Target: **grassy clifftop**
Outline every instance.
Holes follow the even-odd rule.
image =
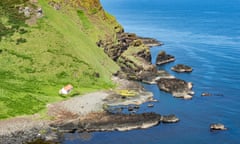
[[[106,89],[114,86],[110,80],[112,73],[116,72],[119,68],[102,50],[96,46],[96,42],[100,39],[115,38],[115,34],[121,27],[112,16],[104,12],[98,0],[37,0],[31,0],[30,2],[26,0],[7,0],[0,3],[0,95],[0,119],[26,114],[32,114],[43,110],[48,103],[63,99],[67,97],[101,89]],[[70,82],[74,87],[74,91],[68,96],[64,96],[58,95],[59,89]],[[25,17],[19,11],[20,7],[25,8],[30,6],[31,12],[30,17]],[[36,19],[36,10],[41,7],[44,16]]]

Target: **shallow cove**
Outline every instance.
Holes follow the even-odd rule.
[[[195,95],[192,100],[188,101],[173,98],[170,94],[159,91],[158,87],[154,85],[144,85],[146,89],[152,91],[155,98],[160,102],[155,102],[153,108],[149,108],[147,103],[140,107],[139,112],[146,112],[153,111],[162,114],[167,114],[174,113],[182,120],[178,123],[169,125],[163,124],[153,128],[141,130],[136,130],[125,132],[102,132],[90,133],[87,138],[83,138],[82,134],[66,134],[63,144],[73,144],[78,143],[85,144],[101,144],[105,143],[126,144],[136,143],[143,144],[154,144],[165,143],[169,144],[186,143],[198,143],[202,144],[223,143],[239,143],[240,128],[239,117],[240,98],[238,93],[240,89],[239,85],[240,81],[239,71],[240,61],[239,54],[240,56],[240,26],[239,1],[233,0],[231,2],[222,0],[210,2],[206,0],[201,1],[187,0],[180,1],[174,0],[151,0],[151,3],[147,0],[133,0],[129,1],[125,0],[101,0],[105,9],[117,17],[118,21],[122,24],[127,32],[134,32],[141,36],[157,38],[158,40],[163,41],[165,45],[151,49],[154,63],[156,58],[157,53],[161,50],[165,50],[176,57],[176,62],[159,67],[159,69],[165,69],[172,74],[179,78],[193,82],[194,86]],[[186,64],[193,67],[194,71],[189,74],[179,74],[171,71],[170,68],[179,63]],[[223,123],[228,129],[227,131],[215,132],[209,132],[209,125],[216,122]],[[201,92],[208,92],[214,95],[210,97],[202,97]]]

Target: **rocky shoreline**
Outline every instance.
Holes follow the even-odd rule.
[[[43,138],[44,133],[49,127],[48,128],[49,121],[45,120],[41,120],[40,121],[39,116],[33,116],[23,117],[19,117],[7,120],[1,120],[0,123],[0,143],[3,144],[19,144],[33,141],[36,139]]]
[[[157,66],[151,64],[151,60],[150,47],[162,45],[162,43],[154,39],[138,37],[133,33],[118,33],[118,44],[117,44],[102,40],[97,43],[99,47],[103,47],[105,52],[115,61],[120,65],[121,71],[114,74],[113,81],[115,81],[119,88],[106,92],[99,92],[77,97],[61,102],[48,105],[48,115],[54,118],[52,121],[46,121],[42,120],[39,124],[36,120],[29,120],[37,123],[32,125],[27,129],[14,130],[10,133],[0,133],[1,143],[3,144],[32,142],[35,139],[40,139],[46,141],[57,142],[61,141],[61,136],[63,133],[76,132],[108,131],[123,131],[135,129],[148,128],[163,123],[174,123],[180,120],[173,114],[163,116],[156,113],[146,113],[138,114],[132,113],[128,114],[118,113],[112,113],[108,110],[113,106],[131,105],[135,105],[136,109],[141,104],[149,101],[153,101],[153,94],[144,90],[144,89],[139,82],[150,84],[157,84],[160,90],[163,90],[170,93],[175,97],[180,97],[186,99],[191,99],[194,92],[190,91],[192,87],[191,83],[178,79],[168,73],[164,70],[157,70]],[[157,57],[158,64],[163,64],[175,60],[173,56],[168,55],[160,51],[158,59]],[[42,122],[44,125],[39,126]]]
[[[111,114],[107,113],[103,112],[105,113],[91,113],[85,117],[67,122],[58,124],[54,124],[50,126],[57,128],[60,132],[68,133],[81,132],[85,132],[106,131],[126,131],[136,129],[143,129],[152,127],[157,125],[161,123],[161,122],[166,123],[175,123],[179,121],[179,120],[175,115],[161,116],[160,114],[149,112],[151,113],[133,114]]]
[[[36,139],[51,142],[60,142],[63,133],[80,132],[105,131],[123,131],[135,129],[148,128],[163,123],[174,123],[180,120],[173,114],[163,116],[159,114],[150,112],[138,114],[134,113],[124,114],[120,112],[116,113],[111,113],[109,109],[114,106],[133,105],[137,108],[143,103],[150,101],[153,101],[153,93],[145,91],[139,82],[150,84],[157,84],[159,89],[170,93],[175,97],[180,97],[186,99],[190,99],[194,93],[191,90],[192,84],[176,78],[168,73],[164,70],[158,70],[157,66],[151,63],[152,59],[150,51],[150,47],[159,46],[163,44],[155,39],[140,37],[133,33],[125,33],[124,30],[116,33],[117,44],[115,40],[110,39],[104,40],[100,40],[96,43],[98,47],[103,48],[104,52],[120,66],[121,70],[115,73],[113,79],[119,87],[115,90],[104,92],[98,92],[72,98],[68,100],[48,105],[48,114],[53,120],[39,120],[39,117],[31,118],[25,117],[22,123],[18,118],[1,121],[0,126],[4,125],[4,123],[7,123],[0,134],[0,144],[24,143],[31,142]],[[162,51],[158,55],[156,62],[157,65],[162,65],[176,60],[174,57]],[[12,124],[14,128],[10,128]],[[153,105],[149,105],[151,108]]]
[[[155,113],[147,113],[137,114],[131,113],[127,114],[119,113],[109,113],[107,109],[111,106],[128,105],[134,105],[138,106],[142,103],[153,100],[152,93],[145,91],[143,87],[139,83],[132,81],[121,79],[115,77],[114,80],[119,86],[117,89],[110,91],[106,91],[92,93],[81,96],[75,97],[64,101],[51,104],[48,105],[48,115],[53,118],[50,120],[41,120],[41,117],[39,116],[16,118],[0,121],[0,125],[1,129],[0,134],[0,143],[3,144],[22,143],[26,143],[30,142],[34,143],[34,140],[47,142],[52,143],[56,143],[61,142],[62,136],[64,133],[79,132],[108,131],[126,131],[134,129],[139,129],[152,127],[157,125],[161,123],[174,123],[180,121],[175,115],[163,116],[159,114]],[[122,94],[118,94],[119,90],[134,90],[136,93],[136,95],[123,98]]]

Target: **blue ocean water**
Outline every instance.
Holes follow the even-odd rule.
[[[154,85],[144,85],[146,89],[152,91],[155,98],[160,101],[154,104],[154,108],[148,108],[146,103],[141,107],[140,112],[153,111],[162,114],[168,114],[173,113],[177,115],[181,121],[175,124],[163,124],[149,129],[128,131],[129,132],[98,132],[87,134],[66,134],[64,144],[113,144],[192,144],[236,144],[240,143],[240,44],[240,0],[180,0],[100,0],[107,11],[114,15],[123,26],[126,32],[134,32],[141,36],[152,37],[164,42],[164,46],[151,48],[153,59],[152,63],[155,63],[156,56],[160,50],[164,50],[168,53],[176,56],[176,61],[172,63],[159,67],[159,69],[164,69],[179,78],[193,82],[195,94],[192,100],[183,100],[174,98],[169,94],[162,92]],[[180,74],[170,71],[171,66],[180,63],[186,64],[193,67],[194,71],[189,74]],[[227,131],[209,132],[209,125],[216,122],[223,123],[228,129]],[[201,92],[208,92],[215,95],[207,98],[201,96]]]

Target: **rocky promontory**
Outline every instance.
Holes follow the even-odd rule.
[[[77,132],[83,132],[104,131],[126,131],[134,129],[143,129],[158,125],[160,122],[167,123],[175,123],[179,121],[179,120],[175,115],[161,116],[162,115],[156,113],[150,112],[151,113],[133,114],[118,114],[98,113],[91,113],[88,115],[82,118],[65,122],[64,123],[54,124],[51,126],[56,128],[61,132],[66,132],[70,133]]]
[[[118,114],[98,113],[90,113],[90,114],[82,118],[75,120],[69,121],[62,123],[58,124],[54,124],[51,126],[56,128],[61,132],[83,132],[88,131],[86,132],[101,131],[116,131],[114,130],[123,131],[144,128],[148,128],[156,125],[159,124],[161,116],[159,114],[153,113],[133,114]]]
[[[130,33],[120,32],[116,34],[117,36],[117,44],[116,42],[111,40],[112,39],[104,40],[100,40],[97,44],[98,46],[103,48],[105,53],[111,58],[115,61],[117,62],[121,69],[121,71],[125,74],[121,75],[124,78],[132,80],[136,80],[140,81],[144,78],[142,78],[142,73],[147,73],[153,75],[155,75],[157,70],[156,66],[152,65],[151,62],[151,58],[150,47],[153,46],[162,45],[162,43],[154,39],[150,38],[146,38],[140,37],[133,33]]]

